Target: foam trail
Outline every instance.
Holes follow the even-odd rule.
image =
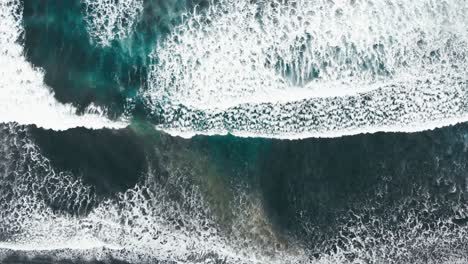
[[[33,68],[25,59],[23,55],[23,47],[17,43],[23,35],[22,20],[22,10],[20,0],[2,0],[0,3],[0,63],[2,66],[0,70],[0,122],[17,122],[23,124],[34,124],[40,127],[51,129],[62,130],[80,126],[95,129],[105,127],[119,128],[125,126],[125,122],[114,122],[107,119],[104,114],[103,110],[97,107],[93,106],[88,107],[83,115],[76,115],[77,109],[70,104],[60,104],[54,97],[53,93],[43,82],[43,74],[40,69]]]
[[[142,15],[143,9],[143,0],[123,0],[119,1],[111,0],[83,0],[88,31],[93,41],[97,42],[99,45],[106,46],[110,45],[110,41],[123,39],[130,34],[137,19]]]
[[[468,89],[468,30],[467,1],[450,0],[440,1],[424,0],[411,2],[399,1],[240,1],[215,1],[203,12],[193,12],[169,38],[157,47],[153,55],[155,62],[150,73],[150,90],[144,93],[155,113],[162,113],[162,122],[157,127],[173,133],[185,135],[227,133],[242,135],[287,138],[339,136],[350,134],[381,131],[417,131],[466,121],[468,110],[465,105]]]

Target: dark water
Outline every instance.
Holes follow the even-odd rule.
[[[106,46],[92,40],[83,13],[85,6],[81,1],[22,0],[24,35],[20,41],[27,61],[44,72],[44,81],[59,102],[75,105],[80,115],[91,104],[103,107],[111,120],[126,114],[129,118],[128,127],[121,129],[89,129],[81,127],[60,131],[12,123],[0,123],[0,241],[21,246],[17,249],[0,249],[1,263],[325,263],[446,263],[468,260],[468,177],[468,123],[413,133],[379,133],[329,138],[312,138],[297,140],[237,137],[232,135],[195,136],[188,139],[170,135],[154,128],[164,117],[164,110],[149,109],[140,93],[149,89],[148,78],[151,65],[159,62],[150,56],[155,46],[167,37],[183,20],[182,14],[196,9],[202,14],[215,2],[200,0],[144,0],[142,14],[131,33],[123,39],[114,39]],[[87,249],[49,249],[47,228],[54,230],[56,226],[35,228],[41,223],[52,223],[62,229],[65,238],[95,235],[107,245],[122,245],[120,249],[105,248],[97,253]],[[40,242],[46,249],[21,249],[28,240]],[[263,256],[259,261],[250,261],[241,250],[250,250],[247,254]],[[218,239],[207,248],[203,243],[212,237]],[[184,114],[184,106],[174,110]],[[235,254],[226,253],[231,245]],[[51,221],[59,218],[68,224]],[[112,227],[106,232],[107,219]],[[44,207],[33,207],[36,202]]]
[[[437,222],[444,218],[450,223],[446,232],[455,233],[468,222],[468,216],[460,215],[455,209],[466,204],[467,124],[419,133],[381,133],[330,139],[313,139],[289,141],[260,139],[244,139],[231,136],[199,136],[188,140],[174,137],[143,127],[130,127],[123,130],[87,130],[78,128],[60,132],[31,128],[31,134],[44,154],[51,160],[52,166],[62,171],[69,171],[94,188],[99,200],[130,188],[140,181],[147,164],[151,163],[154,170],[160,172],[155,179],[158,184],[165,184],[172,166],[184,169],[190,176],[192,184],[199,185],[222,226],[230,226],[234,220],[230,200],[241,191],[235,186],[247,186],[249,192],[257,192],[277,235],[287,237],[293,237],[324,255],[341,245],[335,234],[345,231],[347,225],[356,225],[353,215],[358,216],[368,225],[381,225],[389,230],[395,230],[395,235],[409,217],[408,212],[414,212],[422,225],[416,231],[438,232]],[[81,211],[51,203],[52,208],[73,215],[86,215],[90,211]],[[47,257],[40,257],[24,262],[31,263],[48,263]],[[312,233],[304,233],[304,223],[318,229]],[[13,255],[4,263],[24,263]],[[447,241],[449,247],[459,247],[462,241]],[[64,263],[81,263],[73,260]]]
[[[81,175],[85,182],[95,187],[98,195],[106,196],[123,191],[135,185],[144,171],[148,162],[157,166],[157,170],[163,172],[168,169],[166,163],[170,160],[177,163],[176,167],[190,166],[194,178],[208,182],[206,170],[215,170],[219,181],[229,189],[231,183],[245,182],[260,192],[270,215],[281,228],[290,229],[296,225],[294,215],[300,211],[307,211],[311,220],[324,224],[331,224],[337,216],[333,213],[345,211],[357,203],[374,198],[376,193],[385,186],[384,196],[380,199],[391,204],[412,196],[417,197],[420,190],[444,199],[464,199],[468,135],[466,124],[419,133],[381,133],[330,139],[280,140],[239,138],[232,136],[198,136],[191,139],[174,138],[164,133],[133,127],[122,130],[101,130],[71,129],[64,132],[49,131],[33,128],[32,135],[43,152],[60,171],[71,171],[76,175]],[[211,193],[216,199],[224,193]]]

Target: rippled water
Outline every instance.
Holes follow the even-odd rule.
[[[459,0],[419,0],[410,2],[377,0],[323,1],[245,0],[175,1],[135,0],[64,1],[0,0],[0,179],[0,263],[463,263],[467,261],[468,213],[467,200],[468,103],[467,93],[468,2]]]

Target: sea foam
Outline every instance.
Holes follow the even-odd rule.
[[[0,122],[17,122],[23,124],[34,124],[38,126],[50,129],[61,130],[79,126],[96,129],[106,127],[114,128],[125,127],[125,122],[118,121],[114,122],[106,118],[103,109],[92,105],[86,109],[82,115],[78,115],[75,107],[70,104],[62,104],[55,99],[53,93],[50,88],[43,83],[44,75],[41,69],[32,67],[26,60],[23,53],[23,48],[19,43],[24,33],[22,25],[22,8],[20,0],[2,0],[0,3],[0,63],[2,66],[0,70]]]
[[[467,64],[468,46],[468,5],[466,1],[450,0],[441,1],[423,0],[409,3],[405,1],[236,1],[225,0],[212,2],[210,7],[201,10],[195,9],[169,37],[157,46],[152,56],[155,62],[149,75],[150,89],[143,93],[156,114],[162,112],[162,122],[156,127],[180,135],[228,133],[243,135],[282,138],[329,137],[379,131],[417,131],[466,121],[467,109],[465,105],[468,87]]]

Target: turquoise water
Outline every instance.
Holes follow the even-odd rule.
[[[468,214],[467,193],[468,126],[466,122],[467,104],[467,3],[458,0],[401,2],[375,1],[166,1],[146,0],[66,1],[0,0],[0,44],[0,75],[0,235],[0,263],[449,263],[467,261]]]

